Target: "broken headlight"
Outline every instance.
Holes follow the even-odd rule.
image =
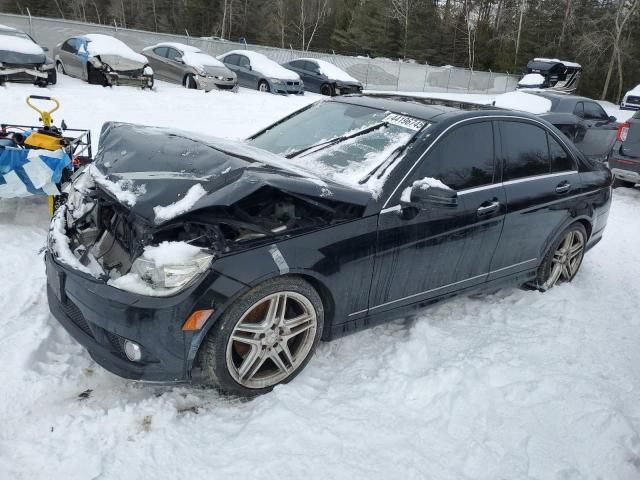
[[[183,261],[175,263],[165,263],[158,265],[156,261],[146,258],[142,256],[135,260],[131,268],[130,273],[138,275],[148,286],[155,290],[160,294],[163,290],[170,290],[167,294],[174,293],[188,285],[197,277],[208,269],[215,255],[205,250],[201,250],[199,253]]]

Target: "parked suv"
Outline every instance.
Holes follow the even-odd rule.
[[[617,132],[616,141],[611,152],[608,159],[609,165],[615,177],[614,186],[626,186],[631,187],[640,182],[640,111],[638,111],[626,122],[620,125]]]
[[[321,339],[328,340],[399,317],[453,296],[524,283],[543,291],[576,277],[585,252],[601,240],[611,204],[611,171],[602,163],[589,161],[551,124],[533,115],[455,103],[457,108],[394,96],[342,96],[310,105],[252,136],[247,142],[218,139],[181,131],[115,123],[104,124],[96,161],[75,177],[67,203],[52,219],[46,256],[48,302],[53,314],[99,364],[121,376],[141,380],[176,382],[202,381],[239,395],[258,395],[294,378],[306,365]],[[187,171],[184,158],[174,152],[189,152]]]

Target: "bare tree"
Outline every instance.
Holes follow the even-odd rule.
[[[416,6],[422,1],[420,0],[390,0],[390,16],[401,24],[403,31],[403,57],[406,57],[407,53],[408,35],[410,18],[414,11]]]

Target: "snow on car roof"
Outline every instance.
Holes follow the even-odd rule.
[[[2,38],[2,43],[0,46],[0,50],[14,52],[22,54],[35,55],[43,55],[44,52],[40,46],[35,43],[29,38],[25,36],[3,35]],[[17,31],[15,28],[11,31]]]
[[[1,24],[0,25],[0,30],[13,31],[17,31],[17,29],[16,28]]]
[[[571,67],[582,68],[581,65],[575,62],[560,60],[556,58],[551,59],[549,58],[534,58],[534,61],[544,62],[555,63],[560,63],[568,67]]]
[[[196,52],[205,53],[202,50],[196,47],[176,42],[161,42],[154,45],[147,47],[143,49],[144,51],[153,49],[157,47],[161,47],[162,46],[175,48],[184,52]]]
[[[538,95],[534,95],[522,92],[523,91],[515,91],[499,95],[495,97],[494,106],[501,108],[526,112],[534,114],[539,114],[549,112],[552,107],[552,102],[548,99]]]
[[[171,47],[183,52],[182,58],[185,64],[197,68],[201,68],[207,66],[224,67],[224,64],[214,57],[196,47],[176,42],[162,42],[155,45],[142,49],[146,51],[159,47]]]
[[[296,60],[302,60],[316,63],[320,69],[320,73],[328,77],[329,79],[347,82],[358,82],[358,80],[351,76],[346,72],[329,62],[322,60],[311,58],[300,58]]]
[[[91,55],[109,55],[118,56],[137,62],[145,64],[147,63],[147,59],[142,55],[135,52],[123,42],[113,37],[101,34],[87,34],[80,37],[87,39],[89,42],[87,46],[88,53]]]
[[[251,63],[252,69],[269,77],[288,80],[300,80],[300,77],[296,73],[281,66],[277,63],[271,60],[261,53],[247,50],[233,50],[218,57],[219,60],[231,54],[237,54],[247,56]]]

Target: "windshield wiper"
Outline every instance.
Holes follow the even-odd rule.
[[[286,155],[286,158],[290,159],[300,155],[310,150],[315,149],[318,151],[338,143],[340,143],[346,140],[360,136],[381,128],[387,125],[387,122],[381,122],[368,127],[353,133],[336,137],[326,141],[315,144],[293,152]]]

